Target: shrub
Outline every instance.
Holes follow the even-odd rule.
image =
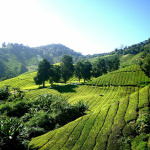
[[[6,117],[7,118],[3,117],[5,118],[0,118],[0,146],[2,150],[17,149],[17,148],[24,149],[24,147],[21,142],[22,141],[21,136],[20,134],[23,128],[23,124],[16,118],[12,118]]]
[[[0,88],[0,100],[6,100],[7,99],[9,95],[8,88],[7,87],[5,88]]]
[[[136,132],[139,134],[144,133],[148,133],[149,132],[150,122],[150,115],[140,115],[142,116],[138,118],[136,122]]]
[[[27,123],[26,122],[27,127],[38,127],[46,129],[44,130],[49,130],[53,129],[55,125],[54,120],[50,114],[47,114],[47,112],[41,110],[41,111],[36,112],[32,118],[31,117]]]
[[[28,112],[28,109],[32,106],[31,103],[26,100],[24,100],[20,101],[22,100],[15,102],[9,102],[5,104],[2,105],[0,109],[0,113],[6,115],[10,117],[20,117],[24,115],[24,114]]]

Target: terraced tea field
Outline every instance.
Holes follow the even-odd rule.
[[[148,85],[150,83],[150,79],[146,75],[138,65],[134,65],[124,68],[120,69],[116,71],[111,72],[105,75],[99,77],[89,82],[88,84],[96,85],[100,86],[109,85],[118,85],[116,86],[121,85],[119,86],[125,85],[129,85],[133,86],[134,84],[134,86],[139,85]]]
[[[143,136],[142,134],[137,133],[137,123],[141,116],[149,113],[150,99],[150,86],[148,85],[150,80],[141,69],[138,65],[133,65],[107,74],[92,80],[87,83],[87,85],[58,85],[51,88],[48,85],[47,88],[38,88],[32,81],[30,84],[30,74],[28,80],[20,80],[24,83],[18,81],[17,85],[24,90],[26,98],[34,99],[40,95],[47,94],[61,95],[66,98],[69,102],[73,104],[82,99],[83,101],[87,103],[89,107],[89,111],[87,111],[87,114],[57,129],[51,131],[45,134],[32,139],[29,145],[29,150],[38,150],[36,149],[45,150],[101,150],[114,150],[123,149],[144,150],[150,148],[150,139],[149,133]],[[1,82],[0,86],[3,86],[6,82],[10,85],[11,78],[9,81],[5,81]],[[12,79],[15,81],[17,78]],[[25,84],[24,82],[28,82]]]
[[[128,86],[116,87],[115,86],[109,87],[103,87],[80,85],[73,88],[75,92],[71,93],[62,92],[61,95],[67,97],[69,102],[74,103],[81,99],[85,102],[88,102],[89,110],[86,115],[58,129],[53,130],[46,134],[39,137],[35,138],[31,141],[29,145],[29,149],[51,149],[53,150],[58,149],[71,150],[69,149],[77,150],[81,149],[90,150],[95,149],[93,150],[100,149],[100,150],[107,149],[109,150],[116,149],[119,147],[118,139],[123,135],[130,134],[130,130],[128,131],[126,126],[136,121],[139,113],[142,109],[149,106],[149,101],[148,97],[150,89],[149,86],[141,89],[137,87]]]

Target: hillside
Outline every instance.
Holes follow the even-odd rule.
[[[45,58],[52,64],[56,63],[61,62],[62,56],[66,54],[69,55],[71,55],[73,57],[73,61],[76,62],[79,58],[83,57],[83,55],[79,53],[78,53],[71,49],[61,44],[53,44],[39,47],[31,48],[27,46],[25,46],[21,44],[11,44],[13,43],[9,44],[6,47],[0,48],[0,67],[2,70],[0,73],[0,80],[1,78],[5,79],[17,76],[18,75],[28,71],[34,71],[36,70],[39,63],[43,58]]]
[[[85,115],[59,128],[37,137],[32,139],[29,145],[29,150],[38,149],[49,149],[56,150],[54,149],[68,150],[73,149],[80,150],[93,150],[91,149],[110,150],[129,149],[136,150],[140,149],[145,150],[150,147],[149,140],[149,130],[147,131],[148,122],[144,121],[150,116],[148,116],[150,103],[149,98],[150,87],[148,85],[150,80],[141,69],[138,65],[131,65],[131,66],[120,69],[109,73],[100,77],[94,79],[86,83],[88,85],[62,85],[60,84],[53,88],[49,88],[49,83],[47,83],[47,88],[40,88],[33,82],[33,78],[36,72],[26,73],[14,78],[4,81],[0,82],[0,87],[7,85],[11,85],[15,87],[19,87],[24,90],[25,94],[25,98],[34,99],[40,95],[47,94],[61,95],[66,98],[72,104],[76,103],[77,101],[82,99],[84,103],[87,102],[89,107],[89,111],[87,111],[87,115]]]
[[[146,113],[148,104],[149,104],[148,97],[149,87],[146,87],[138,91],[138,88],[129,86],[123,87],[98,87],[80,86],[75,88],[76,94],[72,94],[68,96],[68,100],[73,103],[79,98],[85,100],[83,101],[88,101],[90,108],[90,112],[86,115],[58,129],[56,129],[41,136],[33,139],[32,140],[29,145],[29,149],[53,149],[51,150],[60,149],[69,150],[71,149],[76,150],[80,149],[91,150],[102,149],[100,150],[106,149],[108,150],[119,149],[119,146],[124,146],[124,149],[130,149],[132,144],[132,149],[138,149],[137,147],[141,147],[139,149],[146,149],[147,145],[147,140],[142,140],[141,136],[139,144],[138,142],[139,135],[132,137],[134,142],[127,144],[123,145],[123,143],[119,143],[119,139],[123,138],[127,140],[135,131],[134,126],[136,123],[139,114],[140,117],[141,113]],[[102,94],[104,96],[98,96]],[[141,96],[146,95],[143,97]]]
[[[64,91],[65,87],[60,87],[59,91],[63,96],[67,97],[69,102],[74,103],[80,99],[88,103],[90,111],[88,111],[86,115],[62,127],[49,132],[41,136],[35,138],[30,142],[29,147],[30,150],[35,149],[49,149],[56,150],[54,149],[69,150],[71,149],[76,150],[80,149],[83,150],[98,149],[105,150],[128,149],[147,149],[149,146],[149,134],[145,134],[137,129],[138,124],[141,128],[145,128],[139,122],[140,119],[142,119],[143,115],[147,116],[149,112],[149,95],[150,87],[148,86],[143,87],[138,84],[134,78],[138,75],[133,73],[133,77],[131,80],[134,86],[130,85],[124,85],[120,86],[119,84],[114,86],[104,86],[100,87],[96,86],[80,85],[72,87],[72,92]],[[124,75],[125,70],[121,70],[123,69],[110,73],[109,76],[111,78],[115,72],[119,73],[118,78],[114,78],[114,83],[119,83],[117,79],[122,80],[126,79],[126,75]],[[133,67],[134,68],[133,72],[137,70],[142,72],[139,68]],[[143,79],[139,75],[139,83],[141,83]],[[50,89],[46,92],[52,92]],[[130,70],[128,67],[126,70]],[[44,88],[43,91],[44,94]]]
[[[149,39],[145,41],[131,46],[118,49],[109,53],[98,54],[90,55],[85,56],[80,53],[76,52],[73,50],[61,44],[52,44],[43,46],[35,47],[24,46],[23,44],[16,44],[10,43],[2,48],[0,48],[0,67],[2,71],[0,73],[0,79],[3,80],[11,78],[28,71],[35,71],[40,61],[44,58],[45,58],[52,64],[56,63],[60,63],[63,55],[69,55],[73,57],[74,64],[77,60],[78,60],[82,58],[90,61],[93,63],[98,60],[98,58],[110,59],[115,56],[119,57],[120,59],[120,68],[121,68],[132,65],[133,64],[137,64],[146,57],[146,56],[150,51],[150,39]]]
[[[117,86],[115,85],[119,86],[123,86],[124,84],[124,86],[128,85],[133,86],[148,85],[150,82],[150,80],[143,70],[139,67],[141,66],[134,64],[136,65],[132,65],[125,68],[122,68],[116,71],[111,72],[107,73],[109,74],[103,75],[87,83],[90,84],[100,86],[108,86],[112,85]]]

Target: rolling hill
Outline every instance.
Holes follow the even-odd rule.
[[[39,63],[43,58],[45,58],[52,64],[61,62],[62,56],[67,54],[73,57],[73,61],[76,62],[79,58],[84,57],[81,53],[78,53],[71,49],[61,44],[54,44],[38,47],[30,48],[29,46],[25,46],[21,44],[20,45],[16,43],[14,44],[10,43],[12,44],[8,44],[6,47],[0,48],[0,67],[2,70],[0,73],[0,77],[2,80],[14,77],[25,72],[30,71],[34,71],[36,70]]]
[[[144,115],[147,116],[149,112],[150,101],[149,100],[149,96],[150,86],[141,86],[134,80],[132,81],[133,85],[128,84],[120,86],[119,84],[110,86],[106,85],[102,86],[83,85],[73,86],[72,92],[62,90],[66,87],[61,87],[59,91],[61,95],[67,97],[70,103],[74,103],[80,99],[88,103],[90,111],[88,111],[86,115],[77,119],[62,127],[49,132],[41,136],[32,139],[29,145],[29,150],[38,149],[49,149],[56,150],[54,149],[68,150],[72,149],[73,150],[93,150],[103,150],[132,149],[147,149],[149,146],[149,132],[146,134],[137,132],[137,125]],[[124,75],[124,70],[120,69],[118,72],[120,76],[123,80],[126,79],[126,75]],[[116,83],[122,79],[118,76],[118,78],[114,78],[114,83]],[[115,72],[113,72],[109,76],[110,79]],[[134,74],[132,79],[138,75]],[[139,80],[142,82],[142,78],[140,76]],[[138,70],[138,66],[134,71]],[[142,123],[140,127],[142,129]],[[125,68],[128,70],[130,68]]]
[[[83,56],[79,53],[77,53],[60,44],[55,44],[33,48],[26,46],[15,44],[10,44],[0,49],[0,65],[2,72],[0,76],[1,77],[11,78],[0,82],[0,87],[4,87],[6,85],[11,85],[11,87],[19,87],[25,94],[23,102],[24,105],[27,101],[33,102],[41,95],[50,94],[65,97],[70,104],[74,104],[81,100],[89,105],[89,109],[85,115],[63,126],[54,129],[42,135],[36,137],[31,140],[28,146],[29,150],[72,150],[145,150],[150,149],[150,118],[149,114],[150,108],[150,79],[139,65],[139,61],[146,57],[146,56],[150,51],[150,40],[123,49],[117,50],[108,54],[88,56]],[[61,58],[64,54],[68,54],[74,57],[74,62],[81,58],[87,59],[94,63],[98,58],[111,59],[114,55],[120,57],[120,69],[108,73],[96,78],[93,78],[84,84],[73,85],[71,84],[56,83],[54,87],[50,87],[48,80],[46,83],[46,87],[42,88],[35,84],[33,79],[36,74],[36,72],[31,71],[36,69],[38,62],[44,58],[48,59],[52,63],[60,62]],[[0,109],[5,109],[9,108],[12,103],[14,105],[22,103],[8,101],[5,105],[5,101],[1,101]],[[72,78],[68,83],[75,82],[76,78]],[[21,73],[24,73],[14,78],[13,77]],[[30,70],[30,73],[25,71]]]
[[[150,89],[149,85],[150,78],[148,78],[138,65],[132,65],[127,67],[111,72],[100,77],[94,79],[86,83],[88,85],[58,85],[58,88],[49,88],[49,83],[47,83],[47,88],[39,88],[34,84],[33,79],[35,72],[29,73],[25,73],[17,77],[4,81],[0,82],[0,86],[8,84],[23,89],[26,94],[25,97],[26,98],[34,99],[40,95],[49,94],[60,95],[68,99],[71,104],[73,104],[82,99],[83,101],[88,103],[89,111],[87,111],[87,115],[85,115],[57,129],[55,129],[45,134],[32,139],[29,145],[29,150],[41,149],[50,149],[54,150],[58,149],[65,150],[80,150],[117,150],[121,149],[144,150],[150,148],[149,131],[144,132],[145,126],[142,124],[147,125],[143,117],[148,117],[150,102],[149,95]]]

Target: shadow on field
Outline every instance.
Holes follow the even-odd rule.
[[[67,93],[72,92],[76,92],[75,88],[79,86],[77,85],[57,85],[51,88],[54,89],[61,93]]]

